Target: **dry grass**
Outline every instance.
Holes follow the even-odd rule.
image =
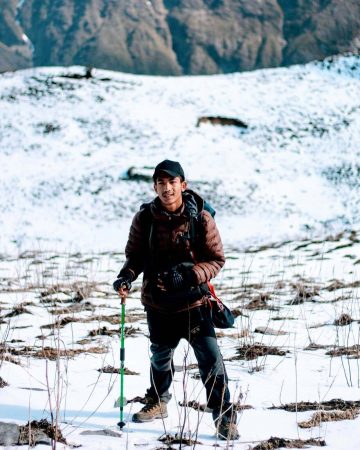
[[[250,310],[259,310],[268,309],[269,307],[268,303],[267,302],[270,298],[270,294],[268,293],[262,293],[245,305],[244,308]]]
[[[350,410],[320,411],[314,413],[310,419],[306,421],[300,422],[298,424],[300,428],[309,428],[313,427],[318,426],[323,422],[327,422],[347,420],[351,420],[355,419],[358,415],[360,410],[358,409],[348,409]]]
[[[340,315],[339,318],[334,321],[334,325],[338,326],[342,326],[351,324],[354,320],[349,314],[344,313]]]
[[[329,291],[330,292],[332,292],[339,289],[352,288],[356,288],[360,287],[360,281],[356,281],[348,283],[343,282],[339,280],[332,280],[332,281],[325,289]]]
[[[285,356],[288,351],[281,350],[277,347],[273,346],[269,346],[259,343],[252,344],[248,344],[236,349],[238,355],[231,358],[231,360],[251,360],[255,359],[259,357],[270,355]]]
[[[3,387],[9,386],[9,385],[1,376],[0,379],[0,388],[5,388]]]
[[[261,327],[263,326],[260,326],[255,328],[254,332],[261,333],[259,334],[271,335],[275,336],[284,335],[288,334],[288,333],[282,330],[276,330],[271,328],[267,326]]]
[[[57,358],[62,357],[72,358],[80,354],[86,353],[97,354],[103,354],[107,352],[107,348],[103,347],[92,347],[85,349],[73,349],[59,350],[55,348],[45,347],[43,349],[35,353],[33,356],[37,358],[43,358],[53,360],[59,359]]]
[[[29,306],[29,304],[21,304],[17,305],[8,313],[1,318],[9,318],[18,316],[22,314],[32,314],[27,308],[26,310],[26,306]]]
[[[195,400],[189,400],[191,401],[183,402],[178,402],[179,406],[191,408],[195,410],[200,411],[210,412],[212,411],[205,403],[201,403]],[[250,405],[242,404],[238,403],[236,404],[234,403],[233,405],[236,411],[240,411],[252,409],[254,408]]]
[[[75,303],[65,307],[49,310],[50,314],[56,315],[71,314],[86,311],[93,311],[95,310],[95,306],[89,302],[85,302],[81,303]]]
[[[37,440],[36,438],[39,431],[44,433],[51,439],[57,442],[67,445],[67,441],[63,436],[59,428],[55,427],[45,419],[41,419],[43,420],[29,422],[24,426],[20,426],[19,445],[25,445],[27,444],[32,447],[36,445]]]
[[[360,358],[360,345],[356,344],[355,345],[346,347],[342,346],[337,346],[331,350],[329,350],[326,354],[334,357],[341,356],[348,356],[354,358]]]
[[[120,330],[118,329],[109,329],[105,326],[99,328],[95,330],[91,330],[88,335],[91,337],[98,336],[116,336],[120,335]],[[139,333],[140,332],[139,328],[135,328],[132,326],[128,326],[130,327],[125,327],[124,332],[125,336],[128,337],[133,336]]]
[[[68,324],[77,322],[81,323],[100,322],[107,322],[113,325],[120,325],[120,317],[117,313],[112,315],[97,315],[86,317],[79,318],[71,316],[67,316],[60,319],[53,323],[47,324],[40,327],[42,329],[47,329],[62,328]],[[128,323],[135,322],[136,320],[135,318],[127,317],[125,321]]]
[[[302,402],[285,404],[280,406],[273,406],[268,409],[282,409],[290,412],[311,411],[318,411],[342,410],[340,411],[352,410],[360,408],[360,401],[356,401],[337,399],[332,399],[332,400],[321,402]]]
[[[112,366],[109,365],[104,367],[96,370],[101,373],[115,374],[119,374],[120,372],[120,368],[116,368]],[[125,368],[124,368],[124,374],[127,375],[141,375],[137,372],[129,370],[131,369]]]
[[[176,434],[173,436],[169,434],[165,434],[158,438],[159,441],[164,443],[168,446],[172,445],[173,444],[178,444],[186,446],[202,445],[201,441],[197,441],[179,434]]]
[[[300,439],[287,439],[275,437],[272,437],[266,441],[264,441],[252,448],[252,450],[271,450],[281,448],[296,448],[300,449],[302,448],[306,448],[310,446],[326,446],[325,440],[311,439],[304,440]]]
[[[68,358],[72,358],[80,354],[87,353],[100,354],[107,353],[108,349],[100,346],[96,347],[91,347],[83,349],[65,349],[65,350],[49,347],[44,347],[40,350],[36,350],[32,347],[25,346],[25,347],[18,349],[9,349],[10,353],[18,356],[33,357],[35,358],[52,360],[53,361],[63,357]],[[6,360],[6,355],[4,355],[4,360]]]
[[[42,329],[57,329],[62,328],[68,324],[70,323],[83,322],[84,322],[84,319],[83,319],[72,317],[68,316],[70,317],[65,317],[53,323],[47,324],[40,327]]]

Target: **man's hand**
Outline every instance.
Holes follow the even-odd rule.
[[[158,282],[157,286],[162,290],[169,291],[177,291],[193,286],[197,285],[197,280],[196,276],[194,272],[191,268],[187,268],[179,265],[179,270],[176,268],[171,269],[169,272],[164,272],[158,276]]]
[[[184,286],[184,279],[181,273],[176,270],[170,270],[169,272],[165,272],[159,275],[158,282],[158,287],[163,290],[170,291],[176,291],[181,290]]]
[[[128,294],[131,288],[131,281],[129,278],[125,277],[119,277],[118,279],[114,281],[113,286],[114,290],[122,297],[126,297]]]

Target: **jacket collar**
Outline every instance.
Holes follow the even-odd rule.
[[[151,202],[150,207],[152,214],[156,220],[169,220],[169,217],[175,218],[178,217],[182,219],[182,221],[191,217],[196,217],[203,208],[204,204],[203,199],[199,195],[194,192],[190,190],[186,190],[183,194],[183,202],[181,206],[177,211],[173,212],[169,212],[162,207],[159,197],[157,197]]]

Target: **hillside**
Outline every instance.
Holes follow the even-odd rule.
[[[2,178],[0,197],[1,249],[11,241],[18,247],[62,245],[98,249],[120,247],[126,238],[130,219],[141,203],[153,196],[152,185],[146,178],[157,163],[166,157],[181,160],[192,187],[203,195],[217,210],[217,219],[227,245],[244,248],[255,244],[328,235],[359,226],[360,218],[358,153],[360,146],[360,106],[359,57],[345,57],[307,65],[221,76],[165,78],[129,75],[97,70],[90,79],[83,78],[84,68],[44,68],[4,74],[0,77],[0,121]],[[200,116],[224,116],[243,120],[249,128],[206,124],[196,125]],[[140,179],[129,179],[127,172],[132,165],[140,175]]]
[[[153,0],[110,1],[106,0],[25,0],[0,0],[0,71],[12,70],[35,66],[59,66],[84,65],[113,70],[152,75],[213,74],[243,71],[302,63],[332,55],[347,52],[358,53],[360,46],[360,3],[356,0],[297,0],[293,1],[277,0]]]

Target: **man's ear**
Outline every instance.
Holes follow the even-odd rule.
[[[186,181],[182,181],[182,192],[184,192],[187,188],[187,182]]]
[[[153,187],[155,192],[157,193],[157,187],[155,182],[153,185]]]

